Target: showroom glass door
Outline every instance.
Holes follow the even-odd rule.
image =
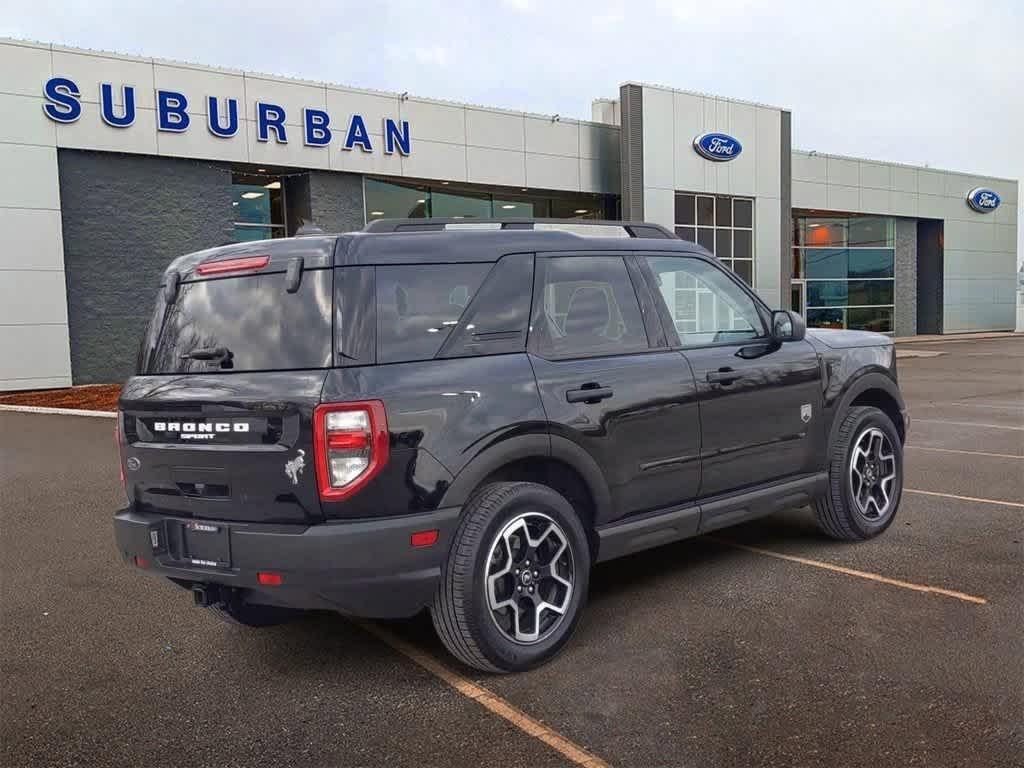
[[[791,284],[791,309],[802,316],[806,316],[806,283],[802,280],[794,280]]]

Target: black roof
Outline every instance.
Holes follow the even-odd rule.
[[[506,219],[500,220],[409,219],[375,221],[358,233],[303,236],[223,245],[179,257],[172,262],[165,274],[176,272],[181,279],[188,279],[195,267],[206,262],[260,255],[270,255],[270,270],[283,271],[291,260],[301,256],[304,268],[380,264],[492,262],[509,253],[526,252],[662,251],[707,254],[699,245],[679,239],[660,225],[632,222],[604,222],[577,220],[556,220]],[[533,224],[582,226],[615,226],[624,229],[628,237],[595,237],[562,230],[534,230]],[[466,227],[499,224],[501,228],[487,229]],[[456,224],[458,229],[444,228],[448,224]]]
[[[504,230],[500,231],[466,231],[416,232],[387,234],[359,233],[340,237],[335,262],[336,266],[368,264],[399,264],[425,262],[492,262],[509,253],[535,252],[628,251],[642,250],[686,252],[698,250],[699,246],[677,239],[633,239],[606,237],[592,237],[557,231]]]

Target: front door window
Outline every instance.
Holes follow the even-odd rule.
[[[682,345],[691,346],[757,338],[765,335],[764,325],[753,299],[723,271],[699,258],[651,256],[646,259],[671,316]]]

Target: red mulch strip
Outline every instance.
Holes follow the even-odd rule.
[[[26,391],[9,394],[0,395],[0,404],[105,411],[112,411],[117,409],[117,401],[121,391],[121,385],[112,384],[82,386],[60,389]]]

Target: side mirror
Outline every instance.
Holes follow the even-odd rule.
[[[772,313],[772,326],[771,335],[774,342],[779,343],[791,341],[798,341],[804,339],[806,330],[806,324],[802,316],[792,311],[778,310]]]

